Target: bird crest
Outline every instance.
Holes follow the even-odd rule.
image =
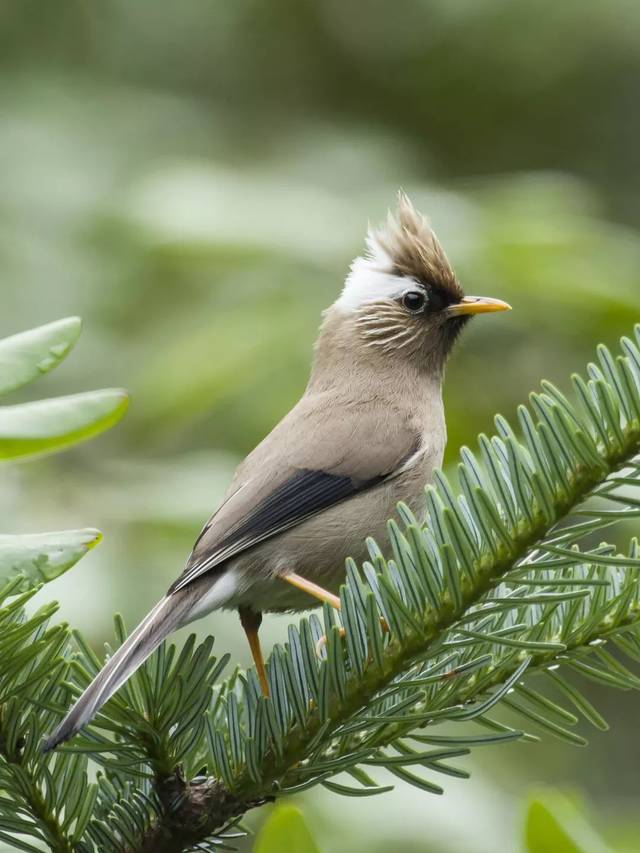
[[[370,260],[384,267],[386,271],[394,275],[409,277],[423,283],[446,289],[456,298],[461,297],[463,293],[454,272],[440,243],[426,218],[416,210],[409,198],[403,191],[399,191],[396,212],[389,211],[385,224],[377,228],[368,230],[367,245],[370,255]]]

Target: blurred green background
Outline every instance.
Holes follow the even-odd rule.
[[[431,218],[468,292],[506,298],[515,311],[474,321],[450,364],[446,390],[450,459],[481,430],[489,430],[495,410],[510,414],[542,376],[561,382],[585,363],[599,340],[612,344],[640,318],[640,172],[637,167],[640,81],[640,4],[631,0],[402,0],[397,3],[355,0],[183,0],[66,0],[56,3],[0,2],[0,251],[1,291],[0,336],[73,313],[83,316],[86,330],[72,359],[32,391],[42,397],[105,385],[125,385],[133,394],[131,413],[113,433],[62,456],[3,470],[0,504],[3,530],[14,532],[95,525],[107,534],[102,547],[47,591],[61,598],[64,617],[84,630],[96,647],[111,637],[111,613],[120,609],[131,624],[142,616],[181,569],[194,538],[221,496],[235,465],[293,404],[304,387],[320,312],[339,292],[348,264],[362,247],[366,224],[383,218],[400,185]],[[612,723],[612,733],[592,735],[589,750],[576,750],[547,738],[541,746],[508,746],[475,754],[472,782],[451,780],[442,799],[400,785],[382,800],[347,800],[316,790],[299,801],[323,850],[471,853],[520,850],[525,793],[542,781],[585,794],[594,824],[618,850],[639,850],[637,698],[593,688],[589,694]],[[250,658],[235,616],[224,614],[197,624],[243,664]],[[266,646],[282,636],[286,620],[268,617],[263,634]]]

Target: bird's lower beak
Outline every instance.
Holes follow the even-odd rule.
[[[470,315],[484,313],[511,310],[511,306],[502,300],[485,297],[466,296],[457,304],[452,305],[447,309],[450,316]]]

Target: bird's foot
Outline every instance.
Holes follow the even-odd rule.
[[[327,644],[327,636],[323,634],[317,642],[315,648],[317,657],[322,657],[323,652]],[[346,635],[346,630],[343,626],[339,629],[340,637],[344,639]]]
[[[321,657],[327,643],[327,639],[326,635],[322,635],[316,644],[316,656]],[[384,617],[380,617],[380,624],[384,633],[389,633],[389,627],[388,623]],[[339,630],[340,636],[343,639],[346,635],[346,629],[342,626]]]

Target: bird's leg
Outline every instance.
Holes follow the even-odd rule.
[[[336,610],[341,610],[341,603],[339,597],[331,593],[320,586],[294,573],[289,573],[281,578],[301,590],[309,594],[323,602],[327,603]]]
[[[341,611],[341,605],[340,598],[326,590],[313,582],[306,579],[295,573],[290,573],[282,576],[282,579],[288,582],[292,585],[308,593],[322,602],[325,602],[335,609]],[[327,641],[327,640],[326,635],[321,637],[316,646],[316,651],[319,656]],[[386,634],[389,630],[388,624],[385,618],[381,616],[380,620],[382,629]],[[341,638],[346,635],[346,630],[341,626],[340,631]]]
[[[294,573],[290,573],[282,577],[282,579],[299,589],[309,594],[322,602],[325,602],[335,609],[341,611],[341,603],[339,597],[331,593],[320,586]],[[321,637],[316,646],[316,652],[319,656],[327,641],[326,636]],[[346,633],[345,629],[341,626],[340,630],[340,634],[343,638]]]
[[[258,676],[264,696],[268,697],[270,692],[266,669],[259,638],[259,630],[262,620],[262,613],[254,611],[249,607],[244,607],[240,606],[238,610],[241,623],[247,637]]]

